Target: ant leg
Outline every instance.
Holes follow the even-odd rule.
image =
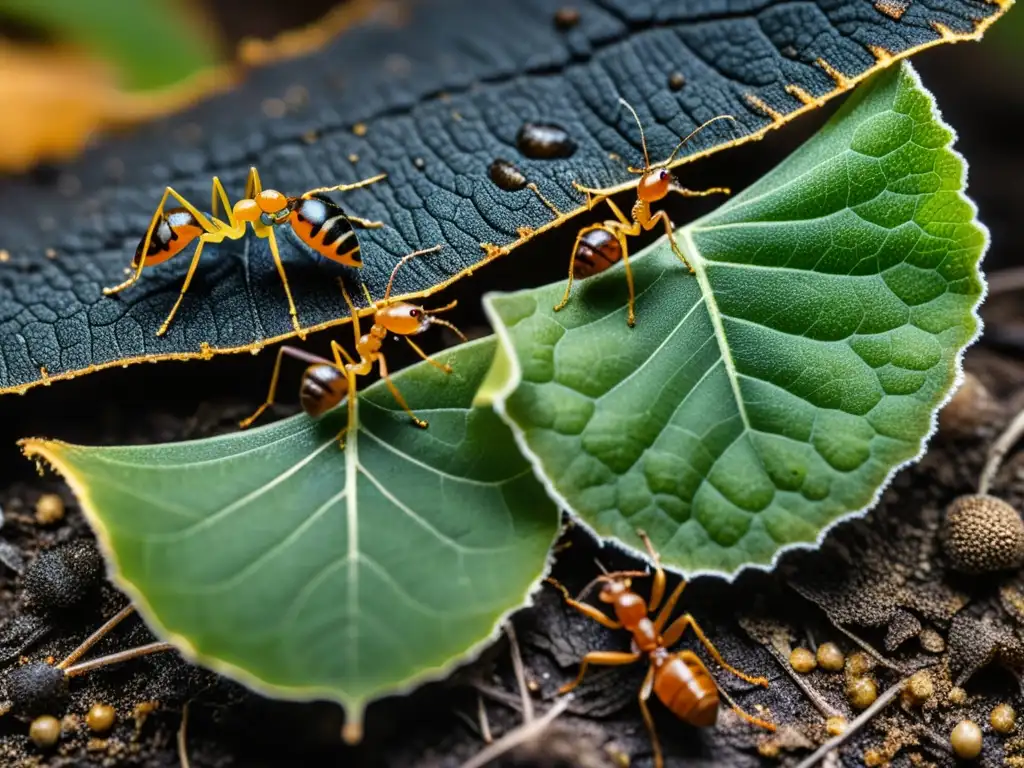
[[[706,636],[692,615],[687,613],[677,619],[665,632],[663,636],[663,646],[668,647],[676,644],[688,627],[692,629],[712,657],[719,665],[737,677],[752,684],[768,687],[769,682],[766,678],[750,676],[728,664],[717,649]]]
[[[664,626],[671,615],[687,584],[686,579],[680,581],[668,598],[655,620],[654,625],[657,632],[661,632]],[[671,645],[670,642],[665,645]]]
[[[630,265],[628,252],[629,248],[623,231],[621,229],[617,235],[617,239],[619,240],[625,274],[627,283],[628,295],[627,324],[629,327],[633,327],[636,321],[635,310],[635,288]]]
[[[715,687],[737,715],[748,722],[754,725],[773,732],[777,730],[774,724],[751,715],[741,708],[729,694],[715,681]],[[694,664],[698,665],[707,674],[710,679],[714,680],[701,660],[693,651],[685,650],[674,656],[684,661],[687,665]]]
[[[622,623],[612,619],[595,607],[586,604],[573,599],[566,588],[560,583],[552,578],[548,577],[545,580],[561,591],[567,604],[579,612],[606,627],[615,630],[622,629]]]
[[[229,228],[236,231],[238,228],[234,213],[225,190],[221,182],[217,176],[214,175],[211,188],[211,213],[215,220],[218,218],[218,204],[223,207],[225,216],[228,220]]]
[[[379,369],[381,376],[395,399],[402,408],[411,418],[414,424],[419,427],[424,429],[428,427],[428,422],[417,417],[410,408],[402,395],[394,384],[389,376],[384,356],[378,353]]]
[[[271,379],[268,395],[264,403],[250,416],[239,423],[239,428],[244,429],[251,425],[262,413],[274,403],[281,365],[284,354],[310,364],[330,363],[330,361],[300,349],[288,346],[283,346],[279,348]]]
[[[359,315],[345,287],[343,280],[339,277],[339,283],[345,301],[349,309],[352,319],[352,327],[354,335],[355,347],[357,354],[361,335],[360,322]],[[365,285],[363,286],[365,292]]]
[[[647,225],[646,229],[651,229],[660,220],[664,225],[667,237],[671,248],[673,252],[687,267],[692,274],[694,270],[679,247],[676,241],[673,229],[673,225],[666,212],[663,210],[652,216]]]
[[[650,612],[656,611],[664,595],[666,583],[666,577],[660,563],[660,557],[646,532],[638,529],[637,534],[642,539],[655,567],[655,574],[653,578],[652,587],[649,603],[649,608]]]
[[[189,288],[200,259],[201,254],[205,243],[210,241],[211,235],[207,234],[200,237],[178,297],[170,312],[156,333],[157,336],[163,336],[167,331],[180,306],[185,294]],[[218,238],[214,242],[219,242],[222,238]]]
[[[380,221],[370,220],[346,213],[345,216],[350,222],[366,229],[376,229],[384,227],[384,223]]]
[[[417,345],[408,337],[403,337],[409,346],[424,360],[433,366],[447,374],[453,373],[450,365],[446,364],[441,364],[429,356]]]
[[[258,171],[254,166],[250,166],[245,189],[245,199],[254,199],[262,190],[262,186]]]
[[[289,306],[289,311],[291,316],[292,324],[299,338],[304,340],[306,336],[306,331],[302,329],[298,321],[297,312],[290,289],[283,264],[280,255],[273,228],[269,226],[261,236],[268,240],[276,267],[282,282]]]
[[[632,653],[612,651],[595,651],[586,654],[581,661],[581,665],[576,679],[572,682],[562,686],[559,690],[559,694],[565,694],[577,687],[581,682],[589,665],[602,666],[620,666],[632,664],[639,660],[642,656],[641,652]]]
[[[336,366],[342,371],[345,367],[345,363],[352,365],[356,364],[353,358],[337,341],[331,340],[331,347],[334,357]]]
[[[649,668],[639,693],[638,700],[644,721],[648,729],[653,751],[653,755],[655,768],[663,768],[663,758],[660,744],[653,719],[647,706],[647,702],[653,692],[653,688],[655,668],[652,663]]]

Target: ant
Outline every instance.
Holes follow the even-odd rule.
[[[369,374],[376,362],[381,376],[395,399],[417,427],[426,428],[429,424],[415,415],[389,376],[384,354],[380,350],[388,332],[402,337],[421,358],[447,374],[452,373],[452,368],[431,358],[408,337],[424,332],[432,325],[439,324],[451,329],[463,341],[467,340],[463,333],[451,323],[435,316],[456,306],[456,300],[441,308],[430,310],[405,302],[392,303],[390,297],[395,276],[402,265],[416,257],[440,250],[442,245],[408,254],[398,262],[391,273],[381,305],[375,304],[363,284],[363,290],[369,304],[374,308],[373,323],[367,335],[361,333],[358,313],[343,284],[341,288],[352,317],[357,362],[336,340],[331,342],[333,361],[290,346],[279,347],[267,399],[252,416],[239,423],[241,429],[247,428],[274,402],[281,364],[284,354],[310,364],[300,382],[300,400],[303,410],[310,416],[315,418],[337,405],[350,391],[354,396],[356,376]],[[348,430],[353,426],[353,398],[350,398]]]
[[[728,665],[690,613],[682,615],[665,629],[666,624],[687,583],[682,579],[652,622],[650,614],[657,610],[665,593],[666,577],[658,555],[646,533],[638,530],[655,566],[655,570],[649,604],[631,588],[632,578],[650,576],[648,572],[638,571],[605,572],[586,586],[575,600],[563,585],[551,578],[545,579],[561,591],[568,605],[610,629],[625,629],[633,634],[631,652],[597,651],[587,653],[582,660],[577,679],[558,690],[561,695],[581,684],[587,665],[629,665],[647,657],[650,666],[639,693],[639,705],[651,738],[656,768],[662,768],[663,760],[661,748],[647,703],[652,693],[681,720],[697,727],[711,727],[716,723],[721,694],[740,717],[753,724],[771,731],[776,730],[773,724],[746,713],[724,691],[719,689],[705,665],[692,650],[670,653],[669,648],[677,643],[688,628],[692,629],[714,660],[732,674],[749,683],[768,687],[769,681],[762,677],[752,677]],[[595,607],[579,601],[594,584],[604,582],[598,600],[613,606],[617,621]]]
[[[274,232],[275,226],[287,223],[298,238],[317,253],[343,265],[358,268],[363,267],[353,225],[373,229],[383,227],[383,222],[368,220],[349,214],[325,195],[329,192],[355,190],[387,178],[385,173],[353,183],[312,189],[297,197],[287,197],[277,190],[263,189],[257,169],[251,166],[247,179],[245,196],[230,207],[223,185],[217,176],[213,177],[211,196],[211,214],[208,218],[170,186],[166,187],[148,228],[130,264],[133,274],[120,285],[103,289],[104,295],[114,295],[136,283],[145,267],[158,265],[182,252],[188,245],[198,240],[188,271],[176,302],[155,335],[163,337],[176,314],[197,268],[205,243],[219,243],[226,239],[239,240],[246,234],[248,223],[256,236],[267,240],[288,301],[292,325],[302,339],[306,336],[300,325]],[[183,206],[164,210],[169,196],[173,197]],[[227,223],[217,217],[220,206],[226,212]]]
[[[663,200],[671,191],[686,197],[702,197],[714,194],[730,194],[729,188],[716,187],[701,191],[689,190],[678,184],[667,167],[672,163],[680,149],[697,133],[715,121],[723,119],[736,120],[731,115],[722,115],[708,120],[693,131],[677,145],[667,159],[651,165],[642,124],[634,108],[620,96],[619,102],[629,110],[638,125],[644,154],[644,166],[641,170],[630,166],[626,169],[631,173],[641,175],[637,188],[637,200],[631,211],[631,219],[626,217],[609,196],[615,188],[591,189],[573,181],[573,185],[578,191],[586,193],[588,210],[603,200],[608,204],[616,218],[584,227],[579,232],[573,247],[569,268],[569,279],[562,299],[553,309],[560,312],[568,302],[574,277],[586,277],[605,270],[620,260],[624,262],[629,298],[627,322],[630,327],[635,326],[635,290],[628,257],[627,238],[649,231],[660,223],[664,226],[672,250],[693,274],[693,269],[675,241],[672,222],[665,211],[651,212],[651,204]]]

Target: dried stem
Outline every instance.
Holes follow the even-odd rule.
[[[65,676],[70,677],[80,675],[95,669],[140,657],[145,655],[176,649],[173,644],[165,642],[156,642],[103,656],[65,668]]]
[[[979,480],[978,493],[982,495],[987,494],[995,477],[999,470],[1002,460],[1006,454],[1021,437],[1024,433],[1024,411],[1022,409],[1010,423],[1006,429],[993,443],[989,449],[985,465]]]
[[[122,621],[134,612],[134,606],[130,603],[102,625],[86,639],[62,661],[57,665],[57,669],[66,669],[88,651]]]
[[[544,732],[554,719],[564,712],[573,698],[573,694],[569,693],[563,696],[543,715],[523,724],[509,732],[500,739],[487,747],[462,765],[461,768],[480,768],[505,753],[519,745],[528,741]]]
[[[526,684],[524,668],[515,632],[511,622],[505,624],[505,630],[509,640],[513,667],[522,703],[522,710],[524,723],[528,723],[534,719],[533,703]]]

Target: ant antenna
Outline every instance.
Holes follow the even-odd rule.
[[[726,119],[736,122],[736,118],[730,115],[719,115],[705,122],[696,128],[688,135],[679,142],[667,159],[652,166],[650,166],[645,154],[645,162],[648,166],[643,170],[630,167],[629,170],[632,173],[644,173],[654,168],[658,168],[667,166],[672,163],[680,149],[692,138],[698,133],[715,121]]]
[[[601,566],[604,573],[591,580],[581,591],[577,597],[577,601],[581,601],[587,592],[599,583],[607,583],[615,581],[624,577],[631,578],[639,578],[648,576],[649,574],[643,571],[625,571],[609,572]]]
[[[394,279],[401,266],[413,258],[441,250],[443,247],[443,243],[430,248],[416,251],[405,256],[397,263],[393,270],[389,279],[383,299],[383,303],[387,304],[389,301]]]
[[[353,184],[342,184],[331,186],[316,188],[308,191],[304,194],[309,195],[321,194],[340,190],[347,191],[364,187],[372,184],[387,178],[387,173],[382,173]]]
[[[635,110],[621,95],[618,99],[619,103],[627,108],[635,119],[640,132],[641,139],[645,162],[645,167],[643,171],[638,171],[630,167],[629,171],[633,173],[645,173],[651,168],[650,163],[643,126]]]

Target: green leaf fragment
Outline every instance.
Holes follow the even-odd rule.
[[[400,372],[394,379],[414,410],[431,423],[426,431],[415,428],[380,383],[369,388],[359,397],[359,428],[341,452],[336,437],[347,419],[344,406],[315,421],[301,415],[263,428],[200,441],[141,447],[90,448],[36,440],[24,441],[26,455],[45,458],[64,475],[81,502],[121,585],[156,632],[202,663],[273,697],[298,699],[325,698],[344,704],[357,731],[366,702],[443,674],[492,636],[505,614],[523,605],[544,569],[560,517],[492,409],[468,407],[494,355],[493,336],[438,356],[455,369],[448,377],[425,363]]]
[[[677,240],[696,272],[691,276],[663,240],[631,260],[637,289],[637,326],[627,328],[623,273],[619,267],[581,283],[567,309],[553,313],[562,285],[487,297],[486,306],[512,365],[503,385],[491,380],[492,398],[554,497],[603,537],[614,537],[640,551],[636,528],[648,531],[666,564],[682,571],[734,574],[746,566],[770,566],[787,546],[817,542],[828,525],[871,506],[896,468],[920,455],[940,404],[947,398],[958,374],[961,353],[977,334],[982,283],[978,266],[987,238],[964,191],[964,161],[949,147],[953,138],[908,64],[881,72],[861,87],[822,130],[776,169],[713,213],[677,231]]]

